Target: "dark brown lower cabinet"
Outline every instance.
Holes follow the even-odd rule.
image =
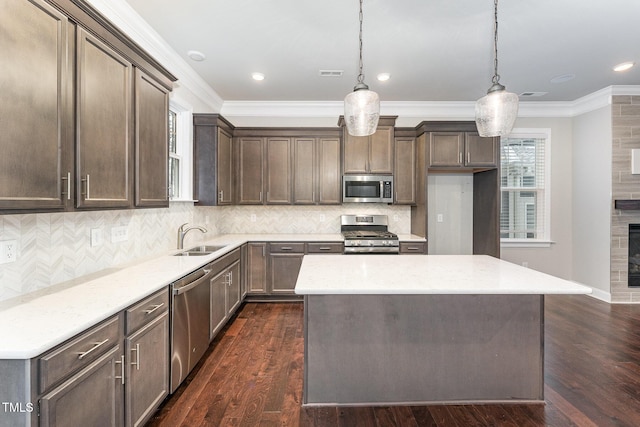
[[[125,401],[126,426],[139,426],[144,424],[168,394],[169,386],[168,368],[169,364],[169,313],[166,309],[162,314],[125,340],[125,348],[128,359],[125,387],[126,403]]]
[[[293,294],[305,251],[305,243],[271,243],[269,257],[269,290],[272,295],[281,294]]]
[[[263,242],[254,242],[252,243],[248,243],[247,250],[246,286],[248,294],[266,294],[267,292],[266,282],[267,274],[267,264],[266,259],[267,243]]]
[[[109,426],[117,426],[122,425],[123,413],[122,382],[124,357],[120,346],[116,345],[111,350],[44,396],[40,400],[40,427]]]

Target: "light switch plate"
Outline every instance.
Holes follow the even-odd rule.
[[[631,174],[640,174],[640,149],[632,149],[631,152]]]
[[[102,234],[102,230],[98,228],[93,228],[91,229],[90,242],[90,247],[94,247],[102,245],[103,241]]]

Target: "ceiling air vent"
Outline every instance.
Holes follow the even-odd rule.
[[[319,70],[319,76],[322,77],[342,77],[343,75],[343,70]]]
[[[546,95],[549,92],[524,92],[519,95],[521,97],[538,97]]]

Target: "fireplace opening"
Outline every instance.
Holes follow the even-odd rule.
[[[640,224],[629,224],[628,267],[628,287],[640,287]]]

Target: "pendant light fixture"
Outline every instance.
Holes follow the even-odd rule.
[[[498,34],[498,0],[494,0],[494,74],[492,79],[493,85],[487,90],[487,95],[478,100],[475,107],[476,124],[480,136],[485,137],[492,137],[508,135],[512,130],[518,111],[518,96],[513,93],[507,92],[505,86],[499,83],[500,77],[498,73],[498,52],[497,48]]]
[[[380,113],[380,106],[379,97],[377,93],[370,90],[364,81],[362,51],[363,47],[362,34],[363,12],[362,6],[364,0],[360,0],[359,26],[359,72],[354,90],[346,96],[344,100],[345,114],[345,123],[349,134],[355,136],[365,136],[372,135],[376,130]]]

